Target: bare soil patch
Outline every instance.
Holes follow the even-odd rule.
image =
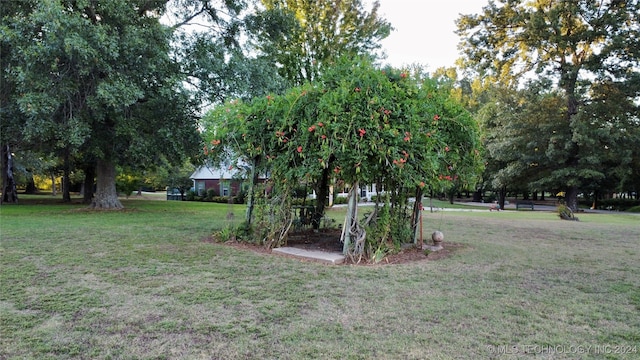
[[[334,252],[342,252],[342,244],[340,241],[341,232],[337,229],[316,231],[308,230],[290,233],[286,246],[294,247],[308,250]],[[399,264],[410,263],[420,261],[432,261],[446,258],[456,251],[463,248],[463,244],[444,242],[442,250],[428,252],[428,254],[423,250],[419,250],[412,245],[408,245],[402,248],[398,253],[391,254],[378,264]],[[220,244],[232,247],[267,254],[272,252],[263,246],[239,241],[228,241]],[[206,242],[216,242],[212,237],[203,240]],[[360,262],[359,265],[371,265],[365,262]],[[346,264],[355,264],[347,260]],[[425,246],[431,243],[425,241]]]

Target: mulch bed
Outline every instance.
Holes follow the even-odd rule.
[[[289,235],[287,246],[310,250],[334,252],[342,252],[342,243],[340,242],[341,230],[321,230],[317,232],[310,230],[303,230],[305,231],[293,232]],[[404,248],[398,253],[389,255],[377,265],[394,264],[401,264],[422,261],[430,261],[442,259],[447,257],[457,250],[462,249],[464,245],[455,243],[443,242],[443,249],[426,255],[424,251],[418,251],[415,247],[411,246]],[[267,254],[272,252],[263,246],[237,241],[228,241],[220,244],[232,247]],[[212,237],[202,240],[206,242],[216,242]],[[372,265],[365,262],[361,262],[357,265]],[[348,261],[345,264],[355,264]],[[430,244],[425,241],[425,245]]]

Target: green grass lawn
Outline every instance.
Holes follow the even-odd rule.
[[[330,266],[234,248],[202,241],[213,232],[243,218],[244,206],[174,201],[123,200],[125,212],[91,212],[78,205],[61,204],[42,198],[27,198],[18,205],[0,206],[0,359],[477,359],[548,358],[559,359],[636,359],[640,357],[640,216],[623,214],[580,214],[580,222],[561,221],[554,213],[525,211],[483,212],[424,212],[424,234],[441,229],[447,241],[465,245],[446,259],[398,265]],[[344,209],[332,209],[328,214],[339,219]]]

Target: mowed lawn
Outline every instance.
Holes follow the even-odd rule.
[[[626,214],[579,214],[580,222],[561,221],[554,213],[525,211],[424,213],[424,235],[441,229],[446,241],[463,245],[448,258],[397,265],[324,265],[202,241],[215,230],[241,220],[245,207],[222,204],[124,199],[125,212],[90,212],[81,205],[64,205],[49,201],[39,204],[3,205],[0,209],[0,359],[490,359],[534,358],[559,359],[640,359],[640,216]],[[330,210],[331,215],[339,218],[342,210]]]

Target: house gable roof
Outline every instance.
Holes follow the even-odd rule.
[[[190,177],[193,180],[221,179],[230,179],[238,174],[238,170],[234,168],[230,170],[227,168],[222,168],[206,166],[201,166],[196,169]]]

